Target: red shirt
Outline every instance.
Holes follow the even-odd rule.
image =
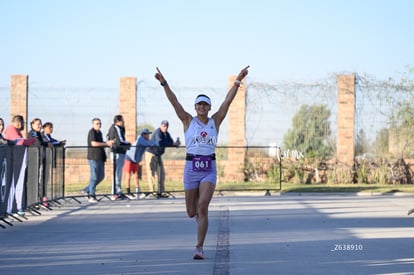
[[[29,146],[33,144],[35,140],[34,138],[26,139],[24,139],[20,131],[15,127],[11,124],[7,126],[4,132],[4,138],[11,141],[15,141],[16,143],[16,145],[24,145]]]

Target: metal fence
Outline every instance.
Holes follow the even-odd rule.
[[[242,191],[248,189],[260,190],[275,189],[280,189],[279,156],[279,147],[263,146],[238,147],[230,146],[218,146],[216,152],[217,174],[217,190],[222,190],[229,189]],[[74,195],[80,195],[81,186],[86,186],[89,179],[89,167],[86,158],[87,147],[83,146],[69,146],[65,148],[65,180],[67,188],[67,194]],[[165,170],[166,192],[183,192],[183,185],[182,183],[186,152],[184,147],[171,147],[166,149],[165,153],[162,157]],[[113,156],[107,147],[107,161],[105,165],[105,178],[99,189],[100,193],[112,193],[112,186],[114,175],[114,165]],[[140,167],[139,179],[141,190],[148,191],[148,176],[146,167],[145,156],[139,165]],[[247,157],[240,159],[235,159],[231,156],[232,150],[241,150]],[[123,177],[122,187],[125,188],[125,183]]]
[[[0,218],[4,221],[4,216],[18,214],[22,217],[27,210],[38,213],[37,210],[40,206],[49,208],[49,201],[56,201],[65,197],[64,190],[64,158],[65,148],[61,147],[50,148],[28,147],[22,146],[2,145],[0,148],[0,161],[1,165],[0,170],[1,179],[0,200]]]
[[[55,147],[51,148],[2,145],[0,149],[0,160],[2,164],[0,172],[2,185],[1,189],[1,200],[0,217],[27,211],[36,211],[40,207],[50,207],[50,202],[59,203],[59,199],[82,197],[81,189],[88,184],[90,174],[89,167],[86,157],[87,147],[81,146]],[[281,186],[281,163],[277,153],[278,147],[226,147],[222,146],[217,148],[218,191],[233,190],[243,191],[248,190],[278,190]],[[166,150],[163,159],[166,175],[165,192],[169,194],[183,191],[182,182],[185,159],[185,147],[173,147]],[[113,189],[115,162],[109,148],[106,149],[108,159],[105,166],[105,178],[98,195],[108,196],[114,193]],[[140,183],[143,192],[148,192],[147,174],[144,160],[140,165]],[[237,149],[246,151],[246,158],[240,161],[229,158],[229,151]],[[155,192],[159,195],[159,190],[156,185]],[[122,186],[125,193],[125,181]],[[242,185],[249,181],[250,185]],[[237,167],[232,167],[236,163]]]
[[[412,169],[413,161],[398,159],[391,163],[384,163],[380,166],[367,162],[360,161],[346,171],[346,175],[339,175],[334,162],[316,162],[312,159],[306,158],[302,152],[282,149],[276,146],[248,146],[244,147],[218,146],[216,150],[217,176],[216,192],[233,191],[263,191],[264,196],[272,191],[281,191],[285,182],[300,184],[325,183],[329,184],[358,182],[367,183],[402,184],[412,184],[414,175]],[[77,197],[85,196],[81,191],[88,183],[90,174],[89,167],[86,157],[87,146],[74,146],[46,148],[0,145],[0,174],[1,178],[0,199],[0,219],[7,223],[5,217],[27,211],[36,213],[39,208],[50,208],[50,204],[59,204],[60,200],[73,199],[80,203]],[[163,159],[166,174],[165,193],[174,197],[174,193],[183,192],[183,186],[182,181],[185,162],[185,147],[172,147],[166,149]],[[113,194],[115,162],[109,148],[105,148],[108,158],[105,167],[105,178],[97,191],[97,195],[108,198]],[[140,164],[139,180],[142,192],[149,196],[146,166],[144,159]],[[152,194],[157,198],[161,197],[157,186]],[[240,153],[240,159],[235,157],[234,151]],[[125,191],[125,182],[121,182],[124,193]]]

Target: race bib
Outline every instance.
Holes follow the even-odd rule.
[[[212,169],[212,160],[211,156],[194,156],[192,160],[192,167],[193,171],[211,171]]]

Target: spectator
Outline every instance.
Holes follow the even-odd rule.
[[[159,128],[157,128],[151,137],[151,141],[157,144],[157,147],[153,147],[147,148],[146,153],[146,169],[148,177],[149,192],[154,192],[155,183],[157,182],[158,188],[158,197],[169,197],[165,193],[165,171],[163,162],[162,157],[165,151],[165,147],[171,147],[180,145],[179,141],[174,142],[169,132],[168,131],[169,123],[167,120],[163,120]]]
[[[83,191],[88,194],[88,202],[97,202],[95,193],[97,185],[104,179],[105,175],[105,168],[106,154],[104,148],[105,147],[114,145],[114,140],[103,141],[103,136],[101,130],[101,126],[102,124],[100,118],[93,118],[92,123],[92,128],[88,131],[87,145],[88,143],[87,155],[88,163],[90,167],[90,179],[89,184],[85,187]]]
[[[122,115],[116,115],[114,118],[113,123],[108,131],[107,136],[108,140],[115,140],[112,149],[112,153],[115,154],[115,194],[111,198],[112,200],[116,200],[122,197],[122,190],[121,186],[122,178],[122,171],[124,163],[126,151],[128,150],[131,144],[125,140],[125,133],[124,120]]]
[[[53,145],[47,142],[44,138],[41,132],[42,126],[41,119],[36,118],[31,121],[31,129],[28,133],[28,136],[35,139],[33,146],[37,147],[39,151],[39,168],[38,179],[37,181],[39,185],[38,192],[39,199],[43,200],[48,201],[47,194],[47,188],[49,181],[49,175],[47,165],[46,157],[47,153],[45,149],[47,147],[53,147]]]
[[[27,140],[23,137],[22,132],[24,129],[24,120],[23,116],[19,115],[15,115],[12,119],[12,123],[7,126],[4,132],[4,138],[14,144],[19,145],[31,146],[36,140],[35,138],[31,137],[30,136]]]
[[[139,183],[139,164],[141,161],[146,148],[149,147],[154,147],[158,145],[155,142],[149,141],[149,136],[151,133],[147,128],[140,130],[140,135],[137,139],[134,145],[126,152],[126,156],[123,168],[123,173],[125,173],[126,187],[127,193],[127,197],[131,199],[135,198],[134,194],[130,192],[130,186],[131,176],[135,184],[136,190],[136,194],[137,198],[141,198],[145,196],[144,194],[141,194]]]
[[[7,144],[8,143],[6,139],[4,137],[2,133],[3,133],[4,127],[4,121],[1,117],[0,119],[0,145],[5,144]]]
[[[51,135],[53,132],[53,125],[51,122],[47,122],[43,124],[43,133],[42,131],[43,138],[46,142],[50,143],[54,146],[63,146],[66,144],[66,140],[59,141],[53,138]]]
[[[36,118],[31,121],[31,129],[28,133],[28,137],[36,138],[35,139],[35,141],[33,145],[36,146],[40,147],[41,146],[48,147],[48,146],[52,147],[44,138],[41,132],[42,126],[42,122],[40,118]]]

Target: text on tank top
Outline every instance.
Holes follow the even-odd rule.
[[[210,118],[209,119],[207,124],[202,123],[197,117],[193,117],[193,118],[185,134],[185,141],[187,154],[200,155],[210,155],[215,153],[215,149],[217,144],[218,136],[214,120]]]

